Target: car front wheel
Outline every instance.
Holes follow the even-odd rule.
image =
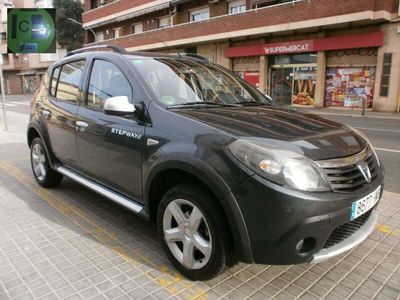
[[[193,280],[206,280],[214,277],[223,271],[231,262],[233,254],[230,234],[225,218],[216,202],[217,200],[202,189],[195,185],[181,184],[167,191],[163,197],[159,206],[157,220],[159,233],[162,238],[163,246],[169,258],[177,269],[186,277]]]

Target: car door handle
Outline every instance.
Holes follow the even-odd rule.
[[[45,110],[42,110],[42,118],[46,120],[50,119],[51,117],[51,112],[47,110],[43,109]]]
[[[78,131],[78,130],[82,132],[83,131],[88,127],[88,124],[82,121],[76,121],[75,126],[76,131]]]

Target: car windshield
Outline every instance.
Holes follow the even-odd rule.
[[[270,101],[260,92],[239,77],[221,68],[214,64],[195,60],[183,59],[136,57],[131,56],[129,60],[142,77],[144,81],[154,94],[157,100],[164,105],[168,107],[176,107],[200,105],[219,106],[263,105],[270,104]]]

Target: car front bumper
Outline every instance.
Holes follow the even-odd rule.
[[[352,203],[362,198],[381,186],[380,199],[383,191],[383,168],[373,182],[364,185],[362,189],[352,193],[324,192],[302,192],[276,185],[256,175],[252,176],[233,191],[234,196],[243,214],[250,240],[253,262],[263,264],[294,264],[311,262],[318,263],[349,250],[364,241],[375,228],[377,220],[377,214],[375,210],[379,202],[372,208],[372,212],[364,224],[348,237],[328,248],[323,246],[336,228],[350,222]],[[300,246],[302,241],[309,241],[304,249]]]

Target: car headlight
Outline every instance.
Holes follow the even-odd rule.
[[[364,133],[359,130],[352,127],[348,125],[346,125],[347,127],[363,138],[367,143],[371,149],[377,161],[379,166],[381,166],[381,164],[378,156],[372,144],[369,139]]]
[[[329,191],[330,187],[323,175],[319,170],[318,166],[311,160],[295,152],[280,149],[266,144],[261,141],[256,141],[244,138],[236,140],[228,145],[229,151],[243,164],[254,172],[268,180],[280,185],[304,191]]]

